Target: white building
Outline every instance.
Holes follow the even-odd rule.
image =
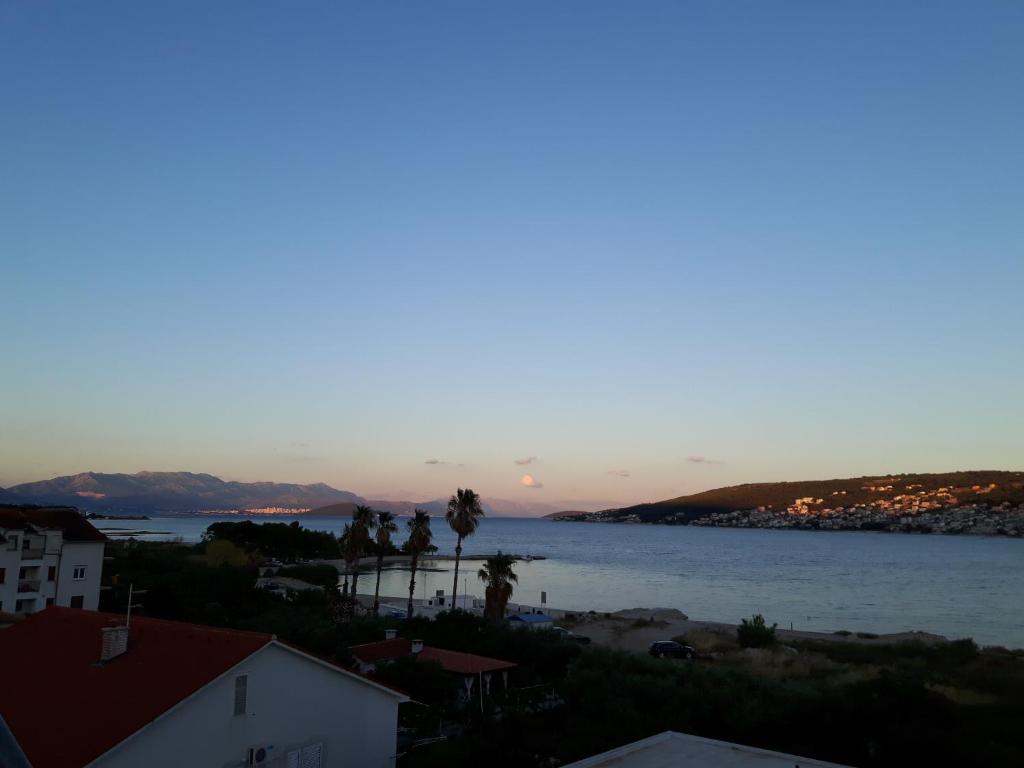
[[[94,610],[98,608],[100,585],[106,538],[72,507],[41,507],[0,505],[0,613],[31,614],[53,605]]]
[[[133,617],[127,630],[121,616],[53,607],[0,631],[0,658],[20,660],[6,668],[0,696],[0,714],[34,768],[139,768],[177,768],[181,766],[287,768],[392,768],[396,755],[398,706],[407,696],[280,642],[270,635]]]
[[[670,731],[666,732],[569,764],[566,768],[731,768],[846,768],[840,765],[813,759]]]

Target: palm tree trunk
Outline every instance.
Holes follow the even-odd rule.
[[[353,600],[355,600],[357,592],[356,593],[358,575],[359,561],[359,557],[355,561],[355,568],[352,575],[352,593]]]
[[[452,608],[456,608],[456,603],[457,587],[460,561],[462,549],[461,543],[463,539],[461,535],[459,535],[457,541],[457,545],[455,549],[456,559],[455,557],[454,580],[452,594]]]
[[[383,554],[378,554],[377,561],[377,570],[375,591],[374,596],[373,611],[375,616],[379,615],[379,592],[382,569],[383,558]]]
[[[411,573],[409,585],[409,595],[407,609],[407,619],[411,619],[413,615],[413,599],[415,584],[415,578],[418,561],[418,557],[414,556],[411,561]]]

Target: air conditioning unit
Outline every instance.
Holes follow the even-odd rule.
[[[266,744],[264,745],[258,745],[248,748],[246,766],[262,766],[267,764],[272,759],[273,745]]]

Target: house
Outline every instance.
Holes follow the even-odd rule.
[[[837,764],[721,741],[670,731],[665,732],[570,764],[563,768],[665,768],[669,766],[685,768],[795,768],[845,768]]]
[[[540,630],[551,629],[554,625],[554,620],[551,616],[541,613],[521,613],[509,617],[507,620],[510,626],[520,628],[525,628],[533,630]]]
[[[395,637],[395,630],[386,630],[386,640],[354,646],[350,649],[360,671],[371,674],[381,665],[403,658],[411,657],[419,661],[438,663],[444,671],[458,678],[461,684],[458,689],[460,703],[466,703],[479,700],[482,706],[484,700],[509,689],[508,671],[518,666],[514,663],[473,654],[447,650],[424,645],[422,641]]]
[[[0,715],[34,768],[106,768],[194,766],[284,768],[394,767],[396,748],[398,705],[409,698],[390,688],[280,642],[273,636],[133,616],[126,627],[123,616],[64,608],[49,608],[0,631],[0,658],[18,661],[6,665],[0,695]]]
[[[47,507],[0,505],[0,613],[29,615],[52,605],[94,610],[98,608],[100,586],[106,537],[72,507]]]

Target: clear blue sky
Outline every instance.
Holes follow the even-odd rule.
[[[370,496],[430,498],[467,484],[488,496],[564,505],[657,499],[733,482],[859,475],[872,472],[1024,467],[1024,4],[1002,2],[798,2],[234,3],[8,2],[0,4],[0,295],[0,486],[87,470],[187,469],[243,480],[323,481]]]

